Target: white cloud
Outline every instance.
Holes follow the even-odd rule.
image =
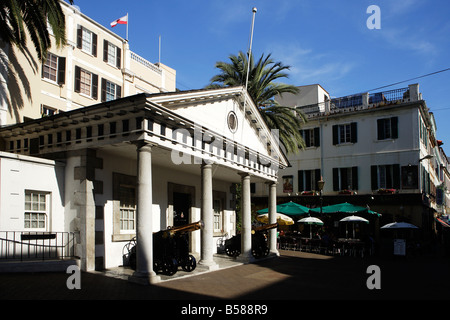
[[[309,48],[304,48],[297,43],[290,43],[292,44],[283,45],[279,44],[270,46],[270,50],[265,52],[272,52],[272,58],[276,61],[281,61],[283,64],[291,66],[289,73],[289,79],[299,85],[315,83],[320,83],[341,79],[346,76],[349,72],[355,68],[356,64],[354,61],[348,61],[339,57],[326,53],[316,52]]]

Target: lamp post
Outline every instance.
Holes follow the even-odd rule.
[[[317,182],[318,190],[319,188],[320,202],[320,215],[322,215],[322,209],[323,203],[322,192],[325,182],[324,183],[323,178],[321,175],[321,179]]]

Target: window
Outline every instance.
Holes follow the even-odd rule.
[[[97,35],[91,31],[81,26],[78,26],[77,31],[77,48],[78,48],[85,52],[94,55],[92,56],[97,56]]]
[[[398,117],[392,117],[390,118],[378,119],[377,122],[377,129],[378,133],[377,134],[378,140],[393,139],[399,138],[398,137]]]
[[[118,85],[110,81],[103,78],[102,77],[101,86],[101,100],[102,102],[109,101],[117,99],[121,97],[121,86]]]
[[[222,216],[221,203],[220,199],[216,199],[215,198],[213,207],[214,211],[214,232],[221,232],[222,230]]]
[[[319,128],[312,128],[314,129],[310,129],[300,130],[300,134],[301,134],[305,142],[306,147],[316,147],[320,146],[320,133]]]
[[[400,164],[394,164],[392,165],[385,165],[371,166],[371,178],[372,190],[381,189],[396,189],[400,188]]]
[[[120,212],[120,231],[135,231],[136,213],[136,189],[132,186],[120,185],[119,190]]]
[[[358,190],[358,167],[347,167],[345,168],[333,168],[333,191],[352,190]]]
[[[94,99],[98,99],[98,75],[92,73],[77,66],[75,66],[75,92],[88,96]]]
[[[43,64],[42,69],[42,78],[55,82],[58,84],[65,84],[65,67],[66,61],[64,57],[59,57],[51,53],[47,53],[47,58]]]
[[[308,191],[318,190],[317,183],[320,179],[321,175],[320,173],[320,169],[316,169],[312,170],[299,170],[298,173],[298,190],[299,192]]]
[[[121,49],[106,40],[104,40],[103,45],[103,60],[109,64],[118,68],[122,67],[121,66]]]
[[[45,78],[56,82],[57,78],[58,62],[58,57],[53,54],[49,53],[48,52],[46,61],[44,62],[43,69],[43,78]]]
[[[356,143],[357,141],[357,124],[356,122],[352,122],[347,124],[333,125],[332,129],[333,131],[333,145],[335,145],[347,143]]]
[[[48,206],[48,193],[41,192],[35,191],[31,191],[25,190],[25,203],[24,224],[24,228],[29,229],[46,229],[46,222]]]
[[[57,114],[58,112],[58,110],[47,106],[46,105],[42,105],[41,110],[41,114],[43,117],[47,116],[51,116]]]

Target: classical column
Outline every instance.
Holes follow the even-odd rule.
[[[212,177],[212,164],[207,164],[203,163],[201,166],[201,176],[202,180],[201,187],[202,188],[201,193],[202,196],[201,201],[201,218],[204,224],[204,225],[201,231],[201,257],[199,264],[203,265],[207,267],[211,270],[219,268],[213,259],[213,200]]]
[[[160,277],[153,271],[153,244],[152,199],[152,172],[151,145],[140,141],[137,145],[137,162],[138,166],[137,189],[136,232],[136,270],[129,280],[135,282],[146,284],[155,283],[160,281]]]
[[[246,173],[240,173],[241,177],[241,182],[242,186],[241,193],[241,217],[242,221],[241,228],[241,253],[238,259],[243,262],[252,262],[254,259],[252,255],[251,234],[252,229],[251,222],[251,202],[250,179],[250,174]]]
[[[268,216],[268,220],[269,224],[272,224],[277,222],[277,218],[276,216],[277,212],[276,207],[277,203],[276,198],[276,190],[277,182],[272,181],[267,183],[269,187],[269,197]],[[269,246],[270,254],[274,254],[278,256],[279,254],[278,250],[277,249],[277,228],[274,228],[269,230]]]

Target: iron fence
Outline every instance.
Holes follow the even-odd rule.
[[[75,256],[76,233],[72,232],[36,232],[14,231],[0,231],[0,260],[43,260],[56,259],[71,258]]]

